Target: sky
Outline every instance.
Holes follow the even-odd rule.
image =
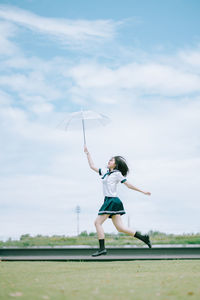
[[[196,0],[171,0],[165,1],[151,0],[97,1],[93,0],[73,1],[0,0],[0,137],[1,141],[0,164],[0,239],[19,238],[21,234],[64,235],[77,235],[76,206],[80,205],[80,231],[95,232],[94,221],[103,201],[102,184],[99,176],[89,168],[83,149],[83,138],[80,123],[76,129],[72,126],[66,131],[64,126],[58,126],[63,119],[68,119],[71,113],[82,110],[91,110],[105,115],[111,120],[107,126],[97,126],[86,120],[86,133],[87,145],[96,167],[105,168],[111,156],[120,155],[126,157],[130,170],[127,180],[138,188],[152,193],[150,197],[129,189],[123,184],[118,187],[119,196],[123,203],[127,214],[122,217],[125,224],[129,223],[132,229],[146,232],[153,230],[176,234],[200,232],[200,203],[199,199],[200,167],[200,22],[199,14],[200,2]],[[106,232],[117,232],[110,219],[103,225]]]

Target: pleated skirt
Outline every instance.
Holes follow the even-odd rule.
[[[121,201],[118,197],[108,197],[106,196],[103,204],[99,210],[98,215],[109,214],[109,218],[112,218],[112,216],[118,214],[122,215],[126,213],[124,209],[123,203]]]

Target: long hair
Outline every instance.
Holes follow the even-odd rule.
[[[127,176],[128,172],[129,172],[129,168],[128,167],[125,159],[121,156],[114,156],[113,158],[115,159],[115,163],[116,165],[115,169],[120,171],[121,172],[123,176]]]

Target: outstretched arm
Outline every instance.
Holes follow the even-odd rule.
[[[86,153],[89,165],[91,169],[98,173],[99,173],[99,169],[95,167],[90,154],[88,150],[86,144],[84,147],[84,152]]]
[[[142,193],[146,195],[149,195],[150,197],[151,193],[149,192],[145,192],[135,187],[127,181],[123,183],[128,187],[128,188]]]

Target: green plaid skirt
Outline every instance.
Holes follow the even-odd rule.
[[[109,218],[112,218],[112,216],[118,214],[122,215],[126,213],[124,209],[123,204],[119,198],[117,197],[108,197],[106,196],[104,200],[104,202],[100,209],[98,213],[98,215],[109,214]]]

